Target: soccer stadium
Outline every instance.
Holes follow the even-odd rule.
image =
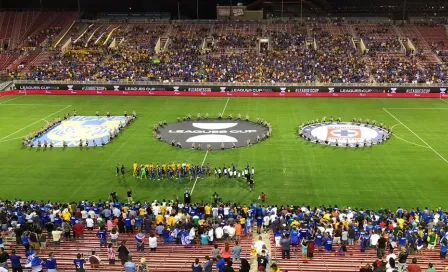
[[[169,0],[163,1],[5,0],[0,3],[0,272],[11,271],[119,272],[176,271],[210,272],[249,271],[294,272],[304,271],[429,272],[448,270],[448,212],[446,208],[448,163],[448,93],[448,2],[439,0],[382,0],[372,1],[332,0]]]

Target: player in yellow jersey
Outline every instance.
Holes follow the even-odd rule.
[[[154,164],[150,163],[149,168],[152,169],[153,169],[153,165]]]
[[[181,170],[179,169],[181,169],[181,165],[179,161],[177,164],[177,169]]]
[[[162,170],[165,175],[167,168],[167,166],[164,162],[162,165]]]
[[[188,171],[190,171],[191,167],[191,166],[188,162],[186,165]]]
[[[176,164],[174,162],[171,164],[171,168],[173,171],[173,173],[176,169]]]
[[[133,165],[133,176],[135,177],[137,173],[138,162],[137,164],[136,160]]]

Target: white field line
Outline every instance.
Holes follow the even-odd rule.
[[[224,118],[224,113],[228,104],[230,98],[229,96],[224,107],[223,112],[222,110],[222,115]]]
[[[389,110],[387,109],[392,110],[448,110],[448,108],[382,108],[385,110]],[[448,103],[447,101],[444,102],[447,102]]]
[[[5,101],[0,102],[0,105],[2,105],[10,101],[12,101],[23,97],[24,96],[19,96]]]
[[[440,100],[446,103],[448,103],[448,100],[447,102],[444,98],[443,100],[440,96]]]
[[[49,115],[44,117],[45,118],[40,119],[35,122],[24,127],[6,136],[2,138],[0,138],[0,141],[2,141],[7,138],[8,138],[13,135],[39,122],[43,121],[43,120],[56,114],[72,106],[73,105],[68,105],[62,109],[55,112]]]
[[[417,144],[406,140],[400,137],[394,133],[393,132],[393,137],[395,137],[407,143],[417,146],[424,148],[427,148],[428,150],[429,147]]]
[[[190,193],[192,194],[190,195],[192,195],[198,180],[199,176],[196,176],[196,178]],[[221,114],[222,114],[223,117],[224,115],[224,113],[229,102],[230,98],[229,96],[228,98]],[[207,157],[209,151],[207,150],[203,160],[201,164],[201,168],[203,166]]]
[[[14,104],[16,103],[2,104],[0,102],[0,106],[59,106],[57,107],[65,106],[69,106],[65,104],[66,105],[58,104]],[[6,100],[5,102],[7,102]]]
[[[14,140],[21,139],[27,136],[20,136],[22,137],[13,138],[5,140],[0,141],[0,143],[6,142]]]
[[[393,125],[390,129],[392,130],[393,128],[399,125],[402,125],[398,123],[398,124]]]
[[[406,140],[400,137],[395,133],[395,132],[391,135],[403,141],[413,145],[425,148],[429,148],[426,146],[420,145]],[[392,130],[395,127],[400,125],[402,125],[398,123],[398,124],[393,125],[390,129]]]
[[[191,195],[192,195],[196,184],[199,177],[198,175],[197,175],[191,191]],[[203,166],[207,157],[209,151],[207,150],[203,160],[201,164],[201,168]]]
[[[388,109],[383,108],[384,112],[385,111],[392,117],[397,121],[404,127],[410,131],[413,134],[430,149],[436,154],[443,160],[447,163],[448,163],[448,160],[445,158],[438,152],[433,148],[425,141],[418,135],[402,122],[387,110]]]

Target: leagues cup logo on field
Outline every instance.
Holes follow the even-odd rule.
[[[114,91],[118,91],[120,86],[116,85],[113,86],[114,90]]]
[[[334,93],[334,89],[335,88],[332,87],[328,88],[328,89],[330,93]]]
[[[191,148],[193,144],[202,144],[205,151],[206,146],[210,145],[212,149],[220,149],[224,144],[225,148],[236,147],[246,146],[249,140],[252,144],[257,143],[257,136],[262,139],[262,135],[267,133],[268,129],[267,127],[257,123],[239,120],[225,119],[216,119],[200,120],[201,119],[172,123],[168,124],[158,128],[157,134],[159,139],[165,142],[170,143],[174,142],[180,144],[182,148]]]
[[[235,143],[239,141],[234,137],[227,135],[229,129],[233,128],[239,124],[237,123],[193,123],[194,130],[191,131],[192,135],[197,133],[201,135],[194,136],[190,137],[185,141],[188,143],[199,142],[218,143],[216,142],[229,143]],[[230,131],[234,133],[239,133],[235,129]],[[244,133],[257,132],[255,131],[245,131]],[[190,133],[190,131],[185,131],[182,133]],[[171,131],[170,131],[172,133],[176,133]]]
[[[397,88],[391,88],[391,92],[394,93],[396,93]]]
[[[221,92],[225,92],[226,88],[227,87],[220,87]]]
[[[67,85],[68,90],[72,91],[74,86],[75,85]]]
[[[173,88],[176,92],[177,91],[179,90],[179,86],[173,86]]]
[[[440,88],[440,92],[441,94],[445,94],[446,92],[446,88]]]
[[[280,88],[281,92],[285,92],[286,88],[284,87],[282,87]]]

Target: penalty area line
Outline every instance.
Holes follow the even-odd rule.
[[[410,131],[413,134],[430,149],[436,154],[443,160],[447,163],[448,163],[448,160],[445,158],[438,152],[433,148],[425,141],[418,135],[407,126],[401,121],[388,111],[387,109],[383,108],[384,112],[385,111],[398,122],[404,127]]]
[[[38,123],[39,122],[43,121],[47,118],[60,112],[70,107],[72,107],[72,105],[69,105],[65,107],[64,108],[53,113],[44,117],[43,118],[36,121],[14,132],[2,138],[0,138],[0,141],[2,141],[7,138],[8,138],[13,135],[21,131],[22,131],[27,128]]]

